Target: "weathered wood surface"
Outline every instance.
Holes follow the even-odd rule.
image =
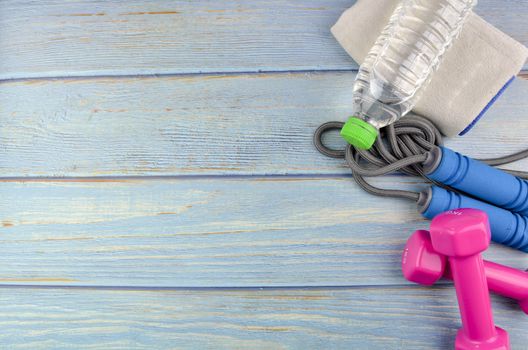
[[[405,283],[399,269],[401,248],[411,231],[428,226],[408,201],[370,197],[355,186],[341,162],[318,155],[311,144],[312,131],[324,121],[346,118],[351,108],[351,88],[357,66],[332,38],[329,27],[354,0],[159,1],[6,0],[0,2],[0,202],[0,348],[13,349],[136,349],[200,348],[223,349],[424,349],[451,348],[460,320],[452,286],[423,288]],[[506,154],[526,147],[528,81],[518,80],[468,136],[447,142],[453,149],[478,157]],[[480,0],[477,10],[485,19],[523,43],[528,44],[527,0]],[[514,349],[524,349],[528,340],[526,317],[511,300],[493,299],[497,324],[509,330]],[[523,270],[528,264],[526,254],[495,245],[485,255],[491,259]],[[408,177],[392,176],[374,180],[377,185],[418,189],[424,185]],[[528,161],[522,161],[514,168],[527,169]]]
[[[0,177],[44,176],[99,176],[249,174],[348,174],[343,162],[325,158],[314,150],[311,134],[324,121],[345,119],[351,110],[354,73],[296,73],[292,74],[222,75],[151,78],[105,78],[40,81],[34,80],[4,83],[0,85],[1,146]],[[528,81],[518,78],[468,135],[447,142],[452,148],[472,156],[487,157],[510,153],[525,148],[528,125]],[[527,168],[528,160],[516,165],[517,169]]]
[[[19,349],[256,349],[452,349],[456,332],[460,325],[454,290],[450,288],[416,288],[358,288],[339,290],[189,290],[161,290],[153,291],[72,289],[2,289],[0,293],[0,318],[2,327],[0,342],[4,348]],[[526,330],[528,319],[513,302],[494,297],[495,317],[497,324],[509,330],[513,349],[524,349],[526,344]]]
[[[204,0],[200,1],[168,0],[152,1],[134,0],[130,1],[34,0],[2,0],[0,4],[0,45],[4,53],[0,62],[0,79],[37,77],[189,73],[194,72],[217,72],[354,69],[358,66],[350,59],[331,35],[330,28],[344,10],[354,4],[354,0],[321,0],[289,1],[280,0],[232,1]],[[528,2],[524,0],[480,0],[476,12],[494,25],[524,44],[528,43],[528,23],[524,15]]]
[[[401,252],[408,236],[416,229],[428,227],[428,222],[420,217],[413,203],[401,200],[376,198],[360,191],[350,178],[255,178],[162,179],[158,180],[120,179],[102,181],[30,182],[0,182],[0,232],[2,251],[0,255],[0,284],[36,284],[171,287],[252,286],[352,286],[405,284],[400,267]],[[497,245],[486,254],[490,259],[520,268],[528,268],[528,255]],[[404,176],[387,178],[377,181],[377,185],[417,189],[425,187]]]

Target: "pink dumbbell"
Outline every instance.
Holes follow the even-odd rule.
[[[489,350],[510,349],[508,333],[494,324],[488,287],[485,273],[483,260],[480,253],[489,247],[491,235],[487,215],[482,211],[474,209],[460,209],[448,211],[437,216],[432,220],[430,230],[432,247],[435,251],[448,257],[450,267],[455,287],[463,326],[458,332],[455,343],[455,349],[461,350],[472,349]]]
[[[446,265],[446,257],[434,251],[432,246],[429,232],[424,230],[419,230],[414,232],[408,240],[402,256],[402,270],[405,278],[412,282],[424,285],[431,285],[438,281],[441,277],[452,279],[452,275],[448,265]],[[487,280],[489,289],[493,292],[518,301],[523,311],[528,314],[528,273],[523,271],[484,260],[485,273]]]

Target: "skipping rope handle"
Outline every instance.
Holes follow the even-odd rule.
[[[423,166],[424,174],[430,179],[466,193],[497,206],[523,215],[528,216],[528,182],[484,163],[460,154],[445,147],[435,147],[428,153],[428,157]]]

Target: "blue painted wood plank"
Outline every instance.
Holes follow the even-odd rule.
[[[354,0],[305,0],[301,2],[280,0],[232,1],[221,2],[212,0],[192,1],[151,1],[137,0],[127,1],[47,0],[35,1],[5,0],[0,2],[0,43],[3,53],[0,62],[0,79],[38,77],[99,75],[162,74],[198,72],[276,71],[334,69],[354,69],[356,65],[339,46],[330,33],[330,28],[344,10],[354,4]],[[528,44],[528,0],[480,0],[476,11],[486,19],[524,44]]]
[[[460,324],[454,290],[450,288],[414,288],[366,288],[339,290],[217,291],[154,291],[35,289],[4,289],[0,294],[2,331],[0,335],[0,347],[8,349],[174,349],[387,349],[444,349],[453,348],[454,339]],[[527,341],[528,318],[510,301],[494,298],[495,322],[509,332],[513,349],[524,349]]]
[[[257,178],[151,179],[45,182],[0,182],[0,284],[10,284],[198,287],[221,286],[354,286],[400,284],[407,282],[401,277],[400,258],[405,241],[414,230],[426,228],[430,224],[419,216],[413,202],[373,197],[361,191],[347,178]],[[519,268],[528,267],[528,255],[496,245],[488,253],[489,259]],[[424,187],[407,177],[389,177],[377,180],[376,184],[417,190]]]
[[[44,176],[97,176],[271,174],[348,174],[343,162],[329,159],[318,154],[312,145],[312,135],[317,126],[328,120],[345,120],[352,109],[352,87],[355,73],[337,73],[185,76],[158,78],[99,78],[95,79],[33,80],[4,83],[0,85],[0,177]],[[528,81],[519,78],[487,113],[474,130],[465,137],[450,141],[448,145],[471,156],[486,157],[514,152],[526,147]],[[516,168],[526,168],[528,162],[520,162]],[[335,138],[332,145],[345,146]]]

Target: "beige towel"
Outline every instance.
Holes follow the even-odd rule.
[[[425,116],[438,126],[447,137],[466,133],[478,120],[522,68],[528,56],[528,49],[487,22],[477,15],[472,13],[452,47],[447,52],[438,70],[434,74],[430,83],[423,92],[414,109],[415,113]],[[397,4],[397,0],[358,0],[354,6],[344,12],[332,29],[334,36],[355,61],[362,62],[389,19]]]

